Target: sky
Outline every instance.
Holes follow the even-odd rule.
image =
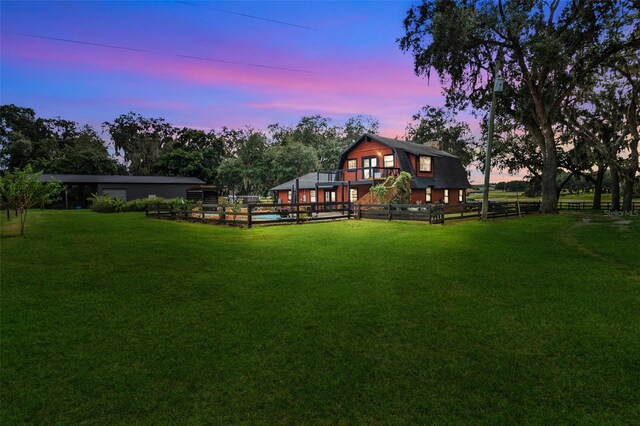
[[[1,32],[0,70],[1,74],[0,102],[33,108],[39,116],[65,118],[99,128],[100,124],[130,111],[153,117],[162,117],[175,126],[185,126],[204,130],[248,126],[263,130],[271,123],[296,124],[301,116],[318,114],[329,117],[338,125],[354,115],[370,115],[380,121],[379,135],[402,138],[407,121],[424,105],[443,106],[444,100],[437,79],[428,80],[414,75],[412,56],[400,51],[396,40],[403,35],[403,20],[412,2],[394,2],[188,2],[173,1],[157,2],[2,2],[0,6]],[[479,127],[476,119],[464,116],[476,134]],[[471,180],[481,182],[481,174],[474,169]],[[495,175],[493,181],[516,178]]]

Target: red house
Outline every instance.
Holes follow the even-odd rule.
[[[411,174],[411,203],[426,204],[441,201],[447,204],[458,204],[466,202],[466,189],[470,187],[466,171],[459,158],[444,151],[425,145],[368,134],[364,134],[341,154],[338,170],[327,172],[313,172],[270,189],[275,192],[278,203],[317,203],[333,202],[370,203],[367,196],[371,187],[376,184],[384,182],[389,175],[397,175],[401,170]]]

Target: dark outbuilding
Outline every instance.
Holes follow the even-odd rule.
[[[127,201],[144,198],[166,198],[187,197],[187,191],[202,186],[205,182],[197,178],[191,177],[136,176],[106,175],[79,175],[57,174],[44,174],[40,176],[40,181],[56,181],[62,183],[65,189],[63,204],[66,208],[81,206],[86,206],[86,201],[92,194],[107,195]]]

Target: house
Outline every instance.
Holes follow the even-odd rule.
[[[308,203],[342,202],[365,203],[371,187],[376,184],[383,183],[387,177],[406,171],[411,174],[411,203],[427,204],[441,201],[447,204],[460,204],[466,202],[466,189],[470,187],[466,170],[458,157],[430,146],[369,134],[365,134],[344,150],[340,157],[338,170],[326,172],[313,172],[271,188],[276,195],[278,203],[286,204],[291,202]]]
[[[126,201],[144,198],[151,198],[158,197],[162,198],[193,197],[199,196],[217,200],[217,193],[210,188],[203,186],[204,182],[198,178],[190,177],[135,176],[111,175],[80,175],[58,174],[42,174],[39,179],[44,182],[51,181],[56,181],[63,184],[64,190],[61,207],[73,207],[78,206],[83,207],[87,205],[87,198],[93,194],[108,195],[114,198],[120,198]]]

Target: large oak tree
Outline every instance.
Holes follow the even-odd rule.
[[[549,0],[429,0],[409,10],[404,23],[406,34],[399,41],[401,49],[413,53],[416,74],[429,76],[434,69],[440,78],[449,104],[458,107],[470,105],[477,109],[486,109],[489,102],[495,65],[499,60],[505,80],[505,89],[500,98],[499,112],[507,115],[523,126],[538,148],[542,157],[542,212],[553,212],[557,211],[557,187],[558,153],[561,142],[557,136],[557,126],[561,121],[561,110],[565,101],[581,84],[590,81],[601,65],[622,52],[637,52],[640,41],[632,29],[640,23],[637,4],[630,0]]]

